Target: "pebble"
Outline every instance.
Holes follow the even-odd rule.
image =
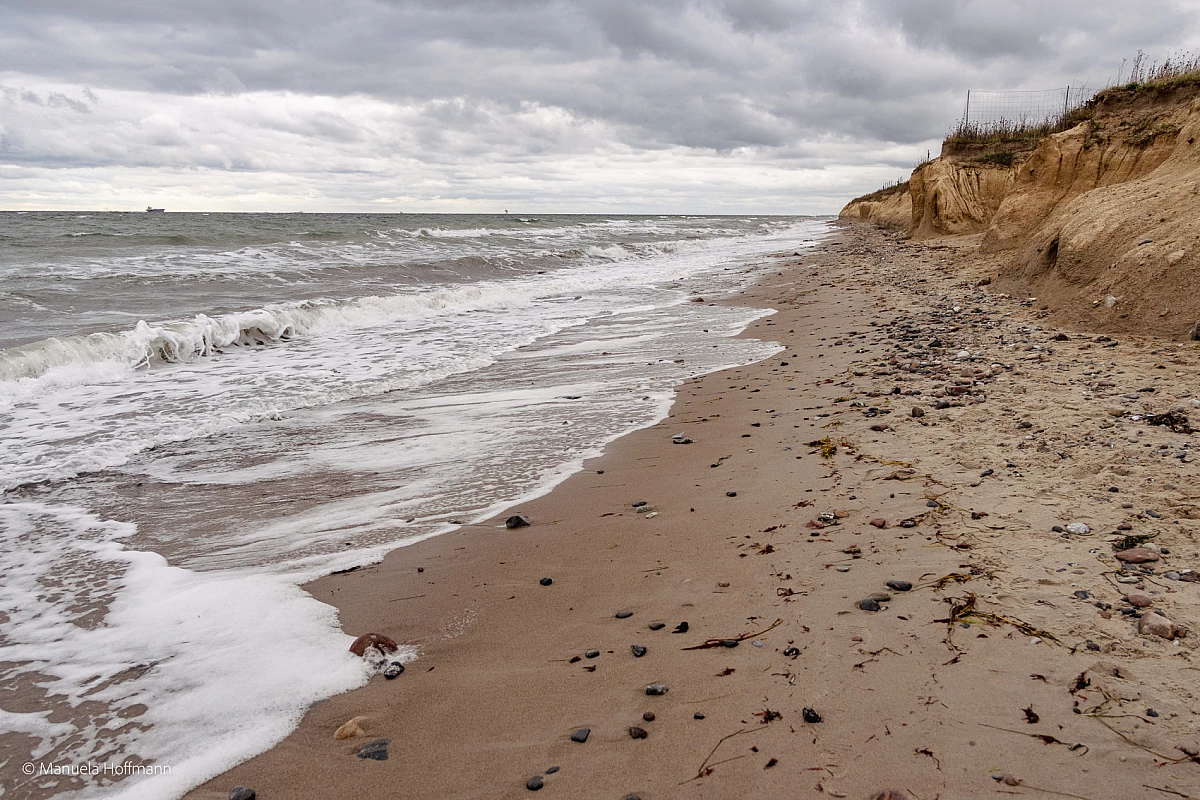
[[[589,659],[594,659],[600,655],[600,651],[594,649],[585,652],[585,656]]]
[[[1130,594],[1125,599],[1133,606],[1137,608],[1145,608],[1151,606],[1153,602],[1152,598],[1141,594]]]
[[[880,603],[870,598],[859,601],[858,606],[861,610],[872,612],[877,612],[881,610]]]
[[[549,577],[544,577],[539,580],[539,584],[542,586],[549,586],[553,584],[553,579]]]
[[[910,591],[912,589],[912,585],[910,582],[902,580],[891,580],[886,583],[887,587],[895,591],[904,592]]]
[[[1091,528],[1087,524],[1080,522],[1073,522],[1068,524],[1064,527],[1066,532],[1075,535],[1086,535],[1091,532]]]
[[[652,722],[656,719],[656,715],[652,712],[647,711],[643,713],[642,717],[644,721],[648,722]]]
[[[633,611],[624,610],[616,613],[614,618],[621,619],[625,619],[630,617],[633,615]]]
[[[1151,708],[1146,708],[1146,716],[1153,717],[1159,717],[1159,713],[1155,709]]]
[[[1116,553],[1116,558],[1121,561],[1128,563],[1137,564],[1155,562],[1159,560],[1159,554],[1147,548],[1141,547],[1136,547],[1120,551]]]
[[[544,784],[544,780],[541,775],[537,775],[530,778],[526,783],[526,788],[531,791],[537,791],[543,788]]]
[[[802,717],[805,722],[813,724],[822,722],[822,716],[811,707],[804,707],[802,710]]]
[[[639,658],[643,657],[647,652],[647,648],[643,646],[637,645],[631,645],[631,651],[634,657]]]
[[[385,679],[390,680],[394,679],[404,672],[405,668],[403,664],[397,661],[393,661],[386,669],[383,673]]]
[[[726,640],[721,640],[720,645],[726,648],[735,648],[739,646],[739,641],[735,639],[724,639]]]
[[[648,504],[647,501],[637,501],[631,504],[633,508],[637,508],[646,506]]]
[[[582,743],[586,742],[590,734],[590,728],[581,728],[572,733],[571,737],[570,737],[573,742]]]
[[[343,740],[356,737],[361,735],[365,735],[365,732],[359,723],[366,720],[366,716],[357,716],[343,724],[335,731],[334,736],[335,740]]]
[[[1181,579],[1181,574],[1174,570],[1163,573],[1162,577],[1168,580],[1177,581]]]
[[[916,527],[917,523],[913,520],[909,519],[905,519],[900,523],[902,528],[911,528]]]
[[[664,695],[669,691],[669,687],[664,684],[659,683],[655,683],[646,686],[645,693],[650,696],[659,696]]]
[[[361,759],[367,759],[379,761],[384,761],[388,760],[388,749],[391,739],[387,738],[380,738],[372,741],[362,746],[357,752],[357,756]]]
[[[1186,635],[1186,629],[1176,625],[1169,619],[1156,612],[1147,612],[1140,617],[1138,624],[1138,633],[1145,635],[1151,635],[1170,640],[1174,638]]]
[[[836,568],[837,571],[842,573],[849,572],[851,568],[849,565],[838,565]]]
[[[799,649],[795,647],[787,647],[783,652],[784,657],[797,657],[800,653]]]
[[[689,629],[689,624],[685,620],[677,625],[673,632],[677,634],[687,633]]]
[[[629,734],[632,739],[646,739],[648,735],[647,731],[645,729],[635,726],[631,726],[628,730]]]
[[[349,649],[354,655],[364,656],[367,649],[373,648],[384,654],[389,654],[397,651],[398,647],[395,641],[384,635],[375,633],[366,633],[354,640]]]
[[[657,631],[662,629],[666,627],[666,623],[659,621],[654,621],[649,624],[648,628],[653,631]]]
[[[737,496],[737,492],[735,491],[727,491],[726,494],[727,497],[735,497]]]
[[[701,720],[705,719],[705,715],[703,713],[697,712],[692,716],[696,720]]]
[[[550,774],[554,774],[561,770],[559,766],[555,765],[545,770],[545,774],[549,775]]]
[[[505,520],[505,527],[508,529],[515,529],[530,526],[531,523],[527,517],[523,515],[512,515]]]
[[[886,528],[887,524],[886,520],[882,518],[877,518],[870,520],[868,524],[874,527],[881,529]]]
[[[232,789],[229,794],[229,800],[256,800],[256,793],[252,788],[244,786],[237,786]]]

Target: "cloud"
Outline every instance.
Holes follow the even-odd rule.
[[[0,9],[0,165],[4,204],[94,205],[92,196],[138,207],[148,187],[172,187],[159,203],[217,208],[298,201],[329,210],[393,206],[493,210],[493,205],[570,203],[573,211],[625,203],[629,210],[835,211],[845,197],[903,175],[955,122],[966,88],[1046,88],[1085,80],[1100,86],[1140,47],[1154,55],[1196,45],[1196,0],[1148,0],[1142,3],[1006,0],[661,0],[652,4],[633,0],[348,0],[335,4],[310,0],[180,0],[176,2],[47,0]],[[115,187],[94,196],[81,192],[101,175]],[[20,184],[4,175],[19,167]]]

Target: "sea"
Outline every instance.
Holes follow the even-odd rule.
[[[694,376],[763,359],[779,350],[773,342],[734,337],[769,310],[716,303],[776,271],[781,258],[815,247],[829,231],[829,219],[787,216],[720,216],[112,213],[5,212],[0,224],[0,798],[172,798],[282,740],[312,703],[366,683],[373,668],[350,653],[335,610],[305,593],[303,584],[321,575],[378,561],[387,551],[482,520],[551,489],[616,437],[664,419],[678,385]],[[421,657],[409,646],[401,660]]]

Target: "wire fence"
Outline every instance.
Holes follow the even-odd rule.
[[[1050,123],[1083,106],[1095,95],[1097,91],[1084,87],[1066,87],[1054,89],[1031,91],[988,91],[968,90],[962,124],[966,128],[1003,124],[1034,127]]]

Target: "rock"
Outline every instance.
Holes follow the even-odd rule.
[[[1137,608],[1147,608],[1153,604],[1153,600],[1148,596],[1140,594],[1129,594],[1125,599],[1133,606]]]
[[[648,712],[643,713],[642,717],[644,721],[651,722],[655,720],[656,716],[653,712]]]
[[[530,778],[526,783],[526,788],[531,791],[537,791],[543,788],[544,784],[544,780],[541,775],[537,775]]]
[[[539,584],[542,586],[549,586],[553,584],[553,579],[549,577],[544,577],[539,580]]]
[[[892,596],[888,593],[884,592],[878,592],[870,595],[867,599],[870,599],[880,603],[888,602],[892,600]]]
[[[835,569],[839,572],[849,572],[851,568],[849,565],[838,565]]]
[[[702,720],[706,719],[704,714],[699,712],[695,712],[693,715],[693,719],[698,720]]]
[[[657,631],[666,627],[666,623],[659,621],[652,621],[648,626],[649,629],[653,631]]]
[[[383,672],[385,679],[390,680],[394,679],[403,673],[405,669],[404,665],[398,661],[392,661]]]
[[[726,494],[727,497],[735,497],[737,496],[737,492],[735,491],[727,491]]]
[[[651,696],[659,696],[664,695],[669,691],[669,687],[661,683],[655,683],[646,686],[645,691],[646,695]]]
[[[1089,535],[1092,529],[1087,524],[1080,522],[1073,522],[1067,524],[1064,528],[1065,532],[1075,535]]]
[[[645,739],[649,736],[645,729],[635,726],[631,726],[628,730],[629,734],[632,739]]]
[[[1158,553],[1144,547],[1136,547],[1125,550],[1116,553],[1116,558],[1121,561],[1132,564],[1137,564],[1154,562],[1158,561],[1160,557]]]
[[[902,520],[900,524],[902,528],[911,528],[916,527],[917,524],[915,520],[910,519]]]
[[[793,647],[787,647],[783,652],[784,657],[795,657],[799,656],[800,652],[799,648]]]
[[[505,527],[508,529],[515,529],[530,526],[531,523],[527,517],[523,515],[512,515],[505,520]]]
[[[727,648],[735,648],[739,646],[738,640],[734,639],[725,639],[720,641],[720,646]]]
[[[812,724],[814,724],[822,722],[822,716],[811,707],[804,707],[802,710],[802,717],[805,722]]]
[[[1174,639],[1178,634],[1177,627],[1172,621],[1156,612],[1149,612],[1142,615],[1138,623],[1138,633],[1145,635],[1151,635],[1166,639]],[[1186,635],[1186,628],[1183,633]]]
[[[349,651],[359,656],[364,656],[367,650],[373,648],[385,655],[396,652],[398,648],[396,642],[386,636],[375,633],[368,633],[360,636],[351,644]]]
[[[630,617],[633,615],[633,611],[624,610],[616,613],[614,618],[621,619],[625,619]]]
[[[886,520],[881,518],[877,518],[869,521],[870,525],[877,528],[882,529],[886,528],[887,524]]]
[[[338,727],[334,734],[335,740],[343,740],[360,736],[365,735],[365,731],[360,724],[368,719],[364,716],[357,716]]]
[[[871,612],[877,612],[881,610],[880,603],[870,598],[859,601],[858,606],[861,610]]]
[[[561,768],[558,766],[553,766],[545,770],[545,774],[549,775],[557,773]]]
[[[572,742],[581,743],[585,743],[590,735],[590,728],[580,728],[572,733],[570,738]]]
[[[1124,416],[1127,412],[1123,407],[1117,406],[1112,406],[1107,409],[1107,414],[1115,418],[1120,418]]]
[[[950,409],[951,405],[949,401],[944,399],[936,400],[935,409],[940,410]]]
[[[895,591],[904,592],[910,591],[912,589],[912,585],[910,582],[902,580],[891,580],[886,583],[887,587]]]
[[[683,621],[676,626],[676,628],[671,632],[677,634],[687,633],[689,629],[689,625],[687,621]]]
[[[915,406],[910,409],[911,416],[915,418],[920,418],[925,416],[925,412],[923,408]]]
[[[1072,594],[1077,598],[1081,600],[1085,600],[1089,599],[1090,595],[1089,591],[1083,590],[1077,590]]]
[[[366,759],[380,761],[384,761],[388,760],[388,749],[391,739],[387,738],[380,738],[372,741],[362,746],[357,752],[357,756],[361,759]]]
[[[637,645],[631,645],[631,651],[634,657],[639,658],[643,657],[647,652],[647,648],[643,646]]]
[[[237,786],[232,789],[229,794],[229,800],[256,800],[256,793],[252,788],[244,786]]]
[[[1162,577],[1165,579],[1175,581],[1181,580],[1182,576],[1181,573],[1172,570],[1172,571],[1163,572]]]
[[[600,654],[600,650],[593,649],[585,652],[586,658],[591,659],[597,658]]]

